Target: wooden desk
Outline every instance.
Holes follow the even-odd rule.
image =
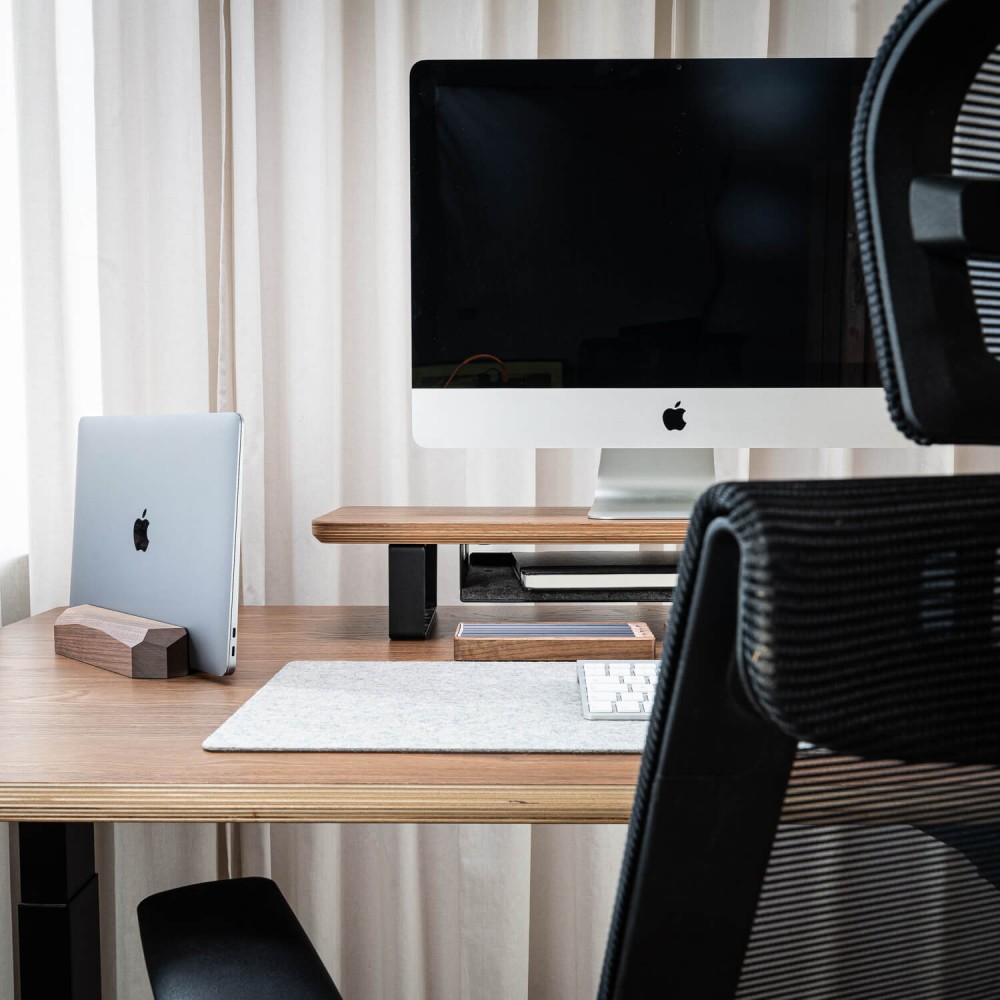
[[[56,995],[76,1000],[100,1000],[97,879],[93,865],[93,822],[430,822],[627,823],[638,771],[639,755],[311,753],[207,753],[200,743],[287,662],[294,659],[452,660],[452,639],[457,621],[496,620],[500,608],[467,607],[441,609],[434,638],[417,641],[389,641],[386,608],[250,607],[240,610],[237,671],[229,679],[195,675],[167,680],[136,680],[53,654],[53,624],[60,608],[0,629],[0,820],[21,822],[20,970],[22,1000],[43,1000]],[[545,620],[594,617],[593,608],[504,606],[504,619]],[[662,637],[664,607],[602,606],[602,620],[646,620]]]
[[[494,619],[547,620],[594,617],[594,610],[580,607],[469,606],[441,609],[434,638],[423,641],[388,641],[385,608],[249,607],[241,609],[237,672],[223,680],[200,675],[164,680],[133,680],[52,653],[52,624],[59,611],[48,612],[0,630],[0,820],[79,822],[428,822],[627,823],[638,769],[639,755],[475,754],[207,753],[201,742],[286,662],[293,659],[450,660],[456,622]],[[662,638],[664,606],[602,605],[599,616],[608,620],[645,620]]]

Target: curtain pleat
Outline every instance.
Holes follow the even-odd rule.
[[[407,73],[417,59],[845,55],[873,53],[901,0],[402,0],[174,0],[148,5],[119,0],[0,0],[13,26],[24,317],[32,608],[38,611],[67,601],[76,419],[86,412],[133,413],[235,408],[245,416],[242,591],[245,603],[383,604],[387,586],[384,548],[320,546],[309,534],[311,517],[343,504],[588,504],[593,492],[597,450],[424,450],[410,438]],[[104,826],[98,832],[106,1000],[149,997],[134,917],[137,900],[161,888],[218,876],[267,874],[278,881],[350,1000],[469,997],[479,1000],[564,1000],[594,995],[625,836],[624,827],[153,824]],[[715,471],[721,479],[999,471],[997,449],[934,448],[917,450],[717,450]],[[457,601],[457,553],[442,548],[441,603]],[[12,980],[9,959],[0,955],[0,996]],[[0,885],[10,884],[5,860],[0,858]]]
[[[225,136],[231,144],[226,155],[230,174],[231,213],[229,235],[232,245],[232,343],[235,356],[230,366],[233,379],[232,400],[244,419],[242,521],[242,596],[245,604],[267,604],[265,569],[265,437],[260,245],[257,206],[257,181],[256,60],[253,6],[242,1],[232,5],[218,0],[220,23],[229,25],[224,45],[220,45],[223,79],[229,66],[230,124]],[[231,168],[238,161],[240,170]]]
[[[95,144],[99,260],[100,344],[104,413],[194,412],[208,410],[215,394],[210,379],[206,306],[207,294],[199,13],[196,5],[180,3],[137,5],[125,0],[97,0],[93,3]]]
[[[768,55],[768,44],[770,29],[770,0],[673,0],[673,56],[678,57],[760,57]]]
[[[564,1000],[595,996],[626,835],[625,826],[577,827],[540,826],[532,829],[529,943],[529,997]]]

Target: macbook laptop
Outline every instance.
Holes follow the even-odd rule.
[[[242,419],[237,413],[158,416],[84,417],[79,425],[71,589],[71,605],[89,604],[183,626],[188,632],[191,669],[217,675],[229,674],[235,668],[238,591]]]

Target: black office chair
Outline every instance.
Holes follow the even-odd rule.
[[[655,997],[1000,997],[1000,640],[1000,476],[720,485],[703,496],[689,530],[665,657],[669,670],[650,725],[599,993],[601,1000]],[[1000,92],[1000,2],[915,0],[905,7],[876,56],[861,96],[852,149],[852,178],[871,318],[890,412],[899,428],[918,441],[1000,444]]]
[[[643,757],[600,989],[601,1000],[671,997],[1000,997],[1000,583],[1000,476],[825,482],[722,484],[702,496],[689,527],[655,707]],[[915,0],[906,6],[878,53],[861,98],[852,153],[856,206],[872,320],[889,407],[899,428],[922,442],[1000,443],[1000,218],[1000,2]],[[236,880],[171,890],[139,904],[143,945],[156,999],[339,995],[277,889],[264,880]]]

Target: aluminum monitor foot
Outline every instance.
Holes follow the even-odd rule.
[[[595,519],[681,519],[689,517],[698,496],[715,481],[713,449],[602,449],[594,502],[588,517]]]

